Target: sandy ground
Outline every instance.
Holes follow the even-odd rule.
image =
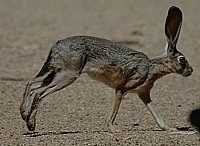
[[[164,22],[168,8],[172,5],[176,5],[180,7],[184,14],[184,20],[178,47],[187,57],[194,70],[193,76],[186,78],[176,75],[169,75],[157,81],[152,92],[152,98],[156,108],[164,118],[166,123],[172,127],[187,128],[192,129],[188,120],[188,116],[191,110],[200,106],[200,86],[199,82],[200,78],[199,58],[200,50],[200,34],[200,16],[200,0],[195,0],[191,1],[185,0],[170,0],[166,1],[154,0],[137,0],[108,0],[95,1],[91,0],[62,0],[58,1],[52,0],[26,0],[0,0],[0,145],[21,146],[30,146],[34,145],[39,146],[58,146],[63,145],[67,146],[76,145],[82,146],[89,145],[114,145],[169,146],[177,145],[180,146],[195,146],[200,145],[199,134],[173,134],[169,132],[160,131],[149,112],[135,94],[128,94],[123,101],[115,123],[115,127],[118,132],[112,134],[107,131],[106,122],[110,112],[112,104],[114,91],[105,85],[89,79],[86,75],[81,76],[75,83],[59,92],[51,95],[46,98],[41,106],[37,116],[37,126],[35,132],[28,132],[25,122],[21,119],[19,108],[26,83],[36,75],[45,61],[51,46],[58,40],[74,35],[80,34],[97,36],[120,42],[132,48],[143,52],[151,57],[162,52],[165,43],[164,28]]]

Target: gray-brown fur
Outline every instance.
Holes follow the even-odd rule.
[[[88,36],[76,36],[64,39],[59,41],[52,47],[46,62],[37,76],[32,81],[28,83],[24,93],[23,99],[20,110],[22,117],[26,122],[29,130],[35,130],[35,117],[40,104],[43,98],[49,94],[58,91],[74,82],[81,74],[86,73],[93,79],[97,80],[115,89],[115,98],[110,118],[109,117],[108,125],[111,130],[113,129],[113,123],[117,114],[121,101],[128,92],[137,93],[139,97],[147,107],[155,119],[161,129],[166,130],[170,129],[163,121],[162,119],[152,106],[150,95],[150,91],[155,81],[166,74],[172,73],[176,73],[186,77],[192,74],[192,69],[185,57],[177,50],[176,46],[182,22],[182,14],[179,8],[173,6],[169,10],[165,26],[165,33],[167,37],[167,45],[164,53],[151,59],[141,52],[136,51],[121,44],[112,42],[108,40],[100,38]]]

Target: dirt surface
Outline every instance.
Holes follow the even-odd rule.
[[[105,38],[122,43],[136,50],[142,51],[150,57],[162,53],[165,44],[164,27],[164,23],[168,8],[173,5],[179,6],[184,14],[184,21],[178,45],[179,48],[187,57],[194,70],[192,76],[185,78],[175,74],[169,75],[157,81],[152,92],[152,99],[156,108],[164,118],[166,123],[172,127],[177,127],[194,131],[188,121],[188,117],[191,110],[200,106],[200,83],[200,70],[199,66],[200,42],[200,18],[200,0],[195,0],[191,1],[185,0],[170,0],[166,1],[154,0],[142,0],[138,1],[134,0],[129,0],[125,1],[119,0],[103,0],[99,1],[87,0],[82,1],[74,0],[62,0],[58,1],[52,0],[0,0],[0,112],[0,145],[21,146],[45,146],[58,146],[63,145],[67,146],[76,145],[82,146],[89,145],[101,145],[114,146],[118,145],[165,146],[195,146],[200,145],[200,138],[198,133],[189,135],[185,133],[192,131],[181,131],[186,134],[180,134],[160,131],[154,120],[147,109],[135,94],[128,94],[124,99],[122,103],[117,117],[115,123],[116,132],[112,134],[107,131],[106,122],[110,112],[113,100],[114,90],[100,83],[89,79],[86,75],[82,75],[75,83],[59,92],[46,97],[37,114],[37,124],[35,133],[27,130],[25,122],[21,118],[19,109],[26,83],[38,73],[46,58],[51,46],[58,40],[74,35],[78,35],[82,34],[96,36]]]

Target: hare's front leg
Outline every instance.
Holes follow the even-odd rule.
[[[152,102],[150,96],[150,92],[145,92],[147,93],[139,94],[138,94],[140,98],[144,103],[154,118],[156,122],[161,129],[165,131],[177,131],[177,129],[175,128],[171,128],[164,123],[163,119],[155,110],[152,105]]]
[[[112,111],[107,124],[108,128],[111,132],[114,132],[113,124],[119,109],[120,105],[120,104],[122,100],[125,95],[121,90],[116,90],[115,93],[115,98],[114,103],[112,109]]]

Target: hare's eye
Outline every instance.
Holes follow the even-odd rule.
[[[179,56],[178,59],[179,63],[184,64],[185,64],[186,60],[184,56]]]

